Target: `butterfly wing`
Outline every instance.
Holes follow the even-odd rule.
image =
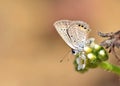
[[[84,23],[86,22],[80,21],[73,21],[73,22],[68,30],[69,35],[71,39],[71,42],[77,50],[81,51],[84,47],[86,43],[88,33],[90,30],[88,24]]]
[[[68,33],[68,30],[70,26],[72,23],[72,21],[68,20],[58,20],[60,21],[56,21],[54,24],[55,27],[57,31],[64,41],[73,49],[75,49],[74,44],[73,46],[72,41]]]

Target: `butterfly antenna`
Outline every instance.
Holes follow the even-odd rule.
[[[59,57],[63,59],[60,60],[60,63],[64,61],[63,60],[67,57],[66,54],[67,56],[69,52],[70,54],[70,50],[64,54],[63,57]]]

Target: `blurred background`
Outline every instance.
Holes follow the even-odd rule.
[[[97,35],[97,31],[106,32],[114,32],[120,29],[120,0],[0,0],[0,86],[120,86],[119,81],[119,77],[111,73],[98,68],[90,70],[84,74],[79,73],[75,71],[73,63],[75,57],[69,53],[66,57],[70,59],[68,62],[66,58],[62,63],[59,62],[61,57],[63,57],[66,52],[70,51],[70,49],[58,34],[52,24],[57,20],[61,19],[80,20],[87,22],[92,30],[89,37],[95,37],[97,43],[100,43],[103,39]],[[110,53],[110,57],[109,61],[112,63],[117,64],[117,60]]]

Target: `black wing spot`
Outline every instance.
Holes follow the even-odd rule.
[[[81,26],[79,23],[78,26]]]
[[[82,24],[81,27],[84,27]]]

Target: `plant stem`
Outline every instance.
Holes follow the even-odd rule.
[[[105,71],[110,71],[120,76],[120,66],[117,66],[112,64],[108,62],[101,62],[99,65],[101,68],[107,70]]]

